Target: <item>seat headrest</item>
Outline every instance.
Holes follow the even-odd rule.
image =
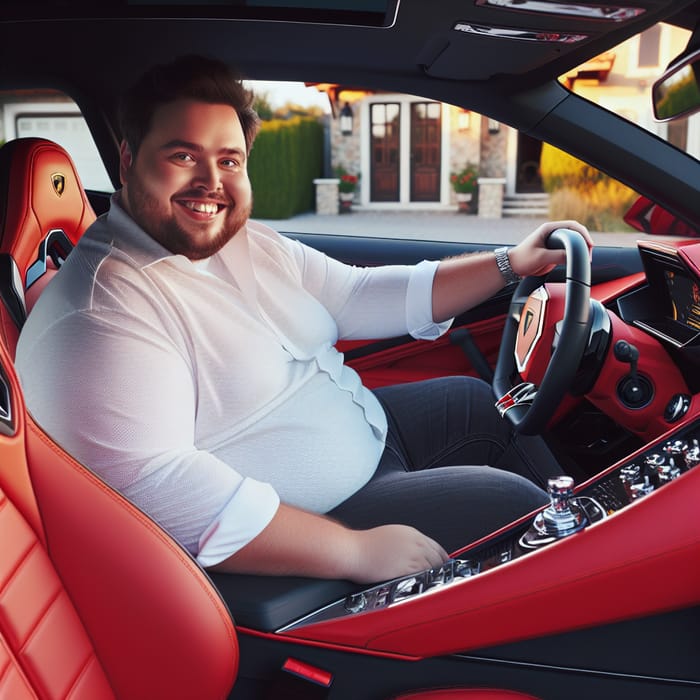
[[[0,149],[0,251],[9,253],[18,265],[23,281],[28,268],[36,261],[40,246],[52,230],[62,231],[71,243],[75,244],[88,226],[95,220],[96,216],[89,202],[73,162],[67,152],[59,145],[46,139],[36,138],[21,138],[9,142]]]

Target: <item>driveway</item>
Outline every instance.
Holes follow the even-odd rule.
[[[303,214],[284,220],[260,220],[281,232],[298,233],[323,233],[341,235],[357,235],[374,237],[437,240],[455,242],[482,242],[492,244],[516,244],[541,223],[544,219],[510,217],[499,219],[487,219],[454,211],[375,211],[356,208],[352,212],[336,215],[318,215],[312,212]],[[602,245],[627,247],[635,244],[638,239],[659,238],[636,232],[602,233],[592,231],[594,242]]]

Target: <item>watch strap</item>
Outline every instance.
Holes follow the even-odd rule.
[[[523,279],[519,275],[514,272],[511,266],[508,254],[509,248],[504,246],[495,249],[494,252],[498,268],[502,275],[506,285],[510,285]]]

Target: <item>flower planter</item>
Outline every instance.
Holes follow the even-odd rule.
[[[456,193],[456,199],[458,203],[458,211],[463,212],[468,212],[470,209],[470,204],[473,196],[472,193]]]
[[[350,212],[351,210],[355,194],[354,192],[339,192],[340,210],[341,213],[346,212]]]

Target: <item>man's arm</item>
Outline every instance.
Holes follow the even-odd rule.
[[[497,265],[493,252],[481,252],[443,260],[437,269],[433,283],[433,318],[435,322],[441,322],[456,316],[484,301],[500,290],[504,285],[504,279]],[[586,228],[576,221],[558,221],[543,224],[516,246],[510,249],[508,254],[512,270],[521,277],[546,274],[557,265],[565,262],[565,253],[562,249],[552,250],[545,247],[546,239],[551,232],[559,228],[566,228],[578,231],[583,235],[590,248],[594,244]]]
[[[351,580],[361,583],[372,583],[440,566],[449,556],[438,543],[411,527],[403,525],[387,525],[365,530],[351,530],[328,518],[281,504],[273,519],[259,535],[237,552],[210,569],[217,572],[271,575],[292,575]]]

